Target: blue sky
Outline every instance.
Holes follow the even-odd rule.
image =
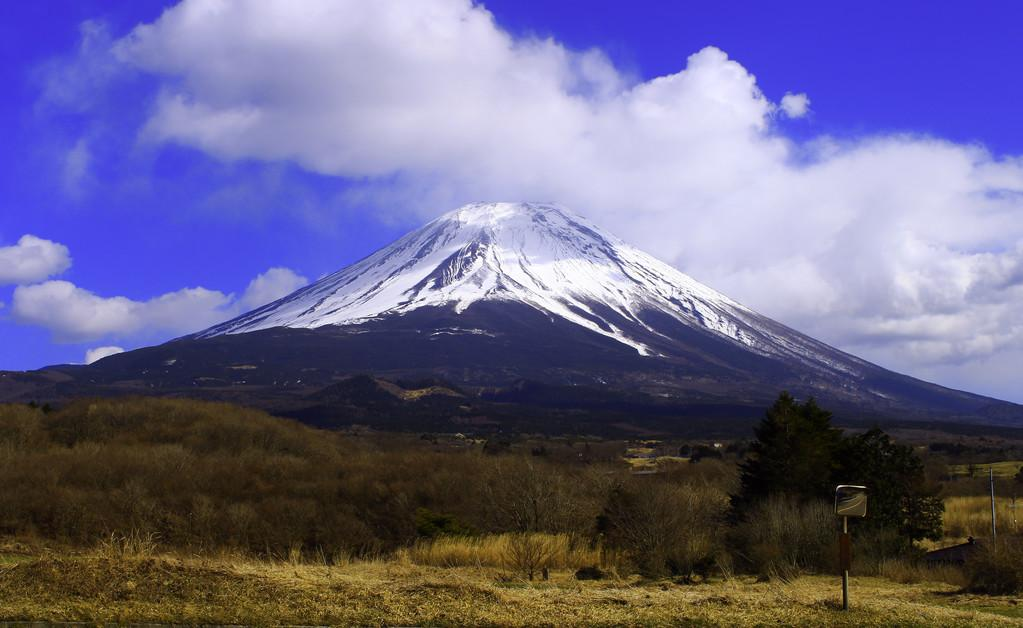
[[[0,10],[0,108],[0,368],[21,369],[85,360],[86,351],[107,346],[133,348],[185,334],[344,266],[430,218],[470,200],[558,200],[735,299],[832,344],[895,369],[955,387],[1023,401],[1016,369],[1023,359],[1023,85],[1019,3],[834,3],[488,2],[383,2],[235,3],[105,2],[6,3]]]

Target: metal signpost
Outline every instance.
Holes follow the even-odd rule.
[[[843,610],[849,610],[849,573],[851,566],[851,541],[848,529],[848,517],[865,517],[867,512],[867,490],[866,486],[850,485],[838,485],[836,489],[835,502],[835,514],[843,518],[843,528],[840,537],[840,568],[842,572],[842,578]]]
[[[997,539],[996,515],[995,500],[995,488],[993,472],[993,467],[989,467],[990,500],[991,514],[991,519],[992,545]]]

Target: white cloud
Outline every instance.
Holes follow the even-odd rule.
[[[85,364],[91,364],[104,358],[121,353],[122,353],[126,350],[121,347],[115,346],[103,346],[87,350],[85,356]]]
[[[163,79],[158,100],[143,134],[152,141],[185,144],[226,159],[292,160],[313,171],[351,178],[351,202],[387,213],[412,210],[427,216],[471,200],[557,199],[707,283],[758,309],[831,342],[907,372],[947,364],[942,380],[955,385],[954,364],[983,369],[995,353],[1019,350],[1023,337],[1023,157],[996,157],[980,147],[905,134],[794,143],[773,127],[775,112],[805,116],[810,100],[803,94],[788,94],[776,105],[761,93],[752,74],[716,47],[699,51],[675,74],[637,82],[613,66],[598,50],[575,52],[550,39],[515,38],[498,27],[491,13],[467,0],[307,0],[297,11],[294,3],[186,0],[116,43],[117,58]]]
[[[90,169],[92,161],[92,154],[88,142],[85,138],[81,138],[64,154],[62,169],[62,185],[64,190],[69,196],[76,198],[82,195],[86,185],[91,181],[91,174]]]
[[[16,245],[0,247],[0,285],[32,283],[63,272],[70,267],[72,261],[66,246],[49,240],[26,234],[19,239]]]
[[[805,116],[809,111],[810,100],[805,93],[786,93],[782,98],[779,104],[782,111],[788,118],[800,118]]]
[[[141,302],[120,296],[102,297],[66,281],[53,280],[34,285],[17,287],[14,291],[11,312],[15,322],[43,327],[50,330],[56,340],[62,342],[81,342],[103,338],[139,338],[152,339],[195,332],[236,316],[250,309],[262,298],[276,298],[289,285],[304,284],[304,278],[285,268],[274,268],[254,278],[242,298],[201,287],[180,289]]]
[[[112,83],[124,75],[124,68],[111,53],[112,39],[107,24],[99,20],[86,20],[79,25],[79,45],[73,54],[53,59],[37,68],[35,72],[41,91],[38,107],[45,108],[54,107],[64,111],[85,112],[95,107],[104,95],[102,88]]]
[[[240,300],[240,305],[246,310],[254,309],[283,297],[308,284],[308,279],[287,268],[281,267],[274,267],[258,275],[249,283]]]
[[[58,341],[70,342],[91,340],[106,337],[128,337],[143,332],[182,334],[210,325],[231,315],[226,310],[231,303],[231,297],[220,292],[197,288],[185,289],[163,295],[147,301],[136,301],[123,297],[102,297],[66,281],[51,280],[40,284],[15,288],[11,312],[16,322],[41,326],[49,329]]]

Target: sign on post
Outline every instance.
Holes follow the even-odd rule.
[[[848,590],[852,551],[851,550],[851,540],[848,530],[848,517],[865,517],[867,513],[867,488],[859,485],[837,485],[835,496],[835,514],[843,518],[843,529],[839,539],[839,560],[842,573],[843,610],[848,610],[849,604],[849,595]]]
[[[851,546],[851,539],[849,533],[840,533],[839,555],[840,570],[844,573],[848,572],[851,568],[851,561],[852,557]]]
[[[863,486],[853,485],[838,485],[836,488],[835,507],[835,512],[837,516],[850,517],[865,517],[867,512],[867,488]]]

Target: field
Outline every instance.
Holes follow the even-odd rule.
[[[836,571],[836,522],[831,501],[769,494],[740,523],[728,523],[729,496],[738,491],[741,444],[705,442],[602,442],[589,438],[506,437],[479,439],[457,435],[321,431],[236,406],[181,400],[84,400],[49,412],[25,406],[0,405],[0,604],[0,621],[275,624],[543,625],[980,625],[1021,622],[1023,540],[1011,535],[1013,479],[998,480],[999,550],[981,555],[992,569],[927,568],[916,549],[891,545],[892,536],[867,527],[856,527],[852,612],[839,611]],[[931,478],[944,478],[945,538],[924,548],[957,543],[970,534],[984,541],[990,523],[985,478],[947,477],[947,459],[934,457]],[[599,567],[606,578],[579,582],[574,570]]]
[[[205,558],[168,555],[123,556],[102,548],[86,552],[59,552],[43,550],[8,550],[0,564],[0,620],[164,623],[390,625],[577,625],[756,625],[949,626],[1012,625],[1023,621],[1016,598],[961,595],[955,585],[928,582],[904,585],[878,577],[853,577],[851,586],[853,607],[848,613],[839,610],[839,581],[836,577],[808,576],[789,582],[758,582],[752,577],[717,579],[699,585],[681,585],[668,580],[643,581],[635,577],[579,582],[568,569],[554,570],[549,581],[530,582],[493,567],[441,567],[417,564],[411,551],[383,560],[354,561],[338,565],[261,561],[226,555]]]
[[[991,525],[990,497],[981,495],[979,496],[952,496],[945,499],[944,527],[946,538],[963,539],[968,536],[985,537],[990,535]],[[1020,521],[1023,517],[1023,512],[1015,512],[1012,501],[1004,497],[996,497],[996,523],[1000,533],[1011,532],[1015,533],[1019,531]],[[1023,499],[1017,499],[1016,506],[1023,506]]]
[[[972,465],[973,469],[972,477],[988,477],[988,470],[991,469],[996,478],[1013,478],[1018,474],[1023,466],[1023,460],[1009,460],[990,463],[976,464]],[[952,476],[971,476],[971,465],[967,464],[958,464],[949,466],[949,471]]]

